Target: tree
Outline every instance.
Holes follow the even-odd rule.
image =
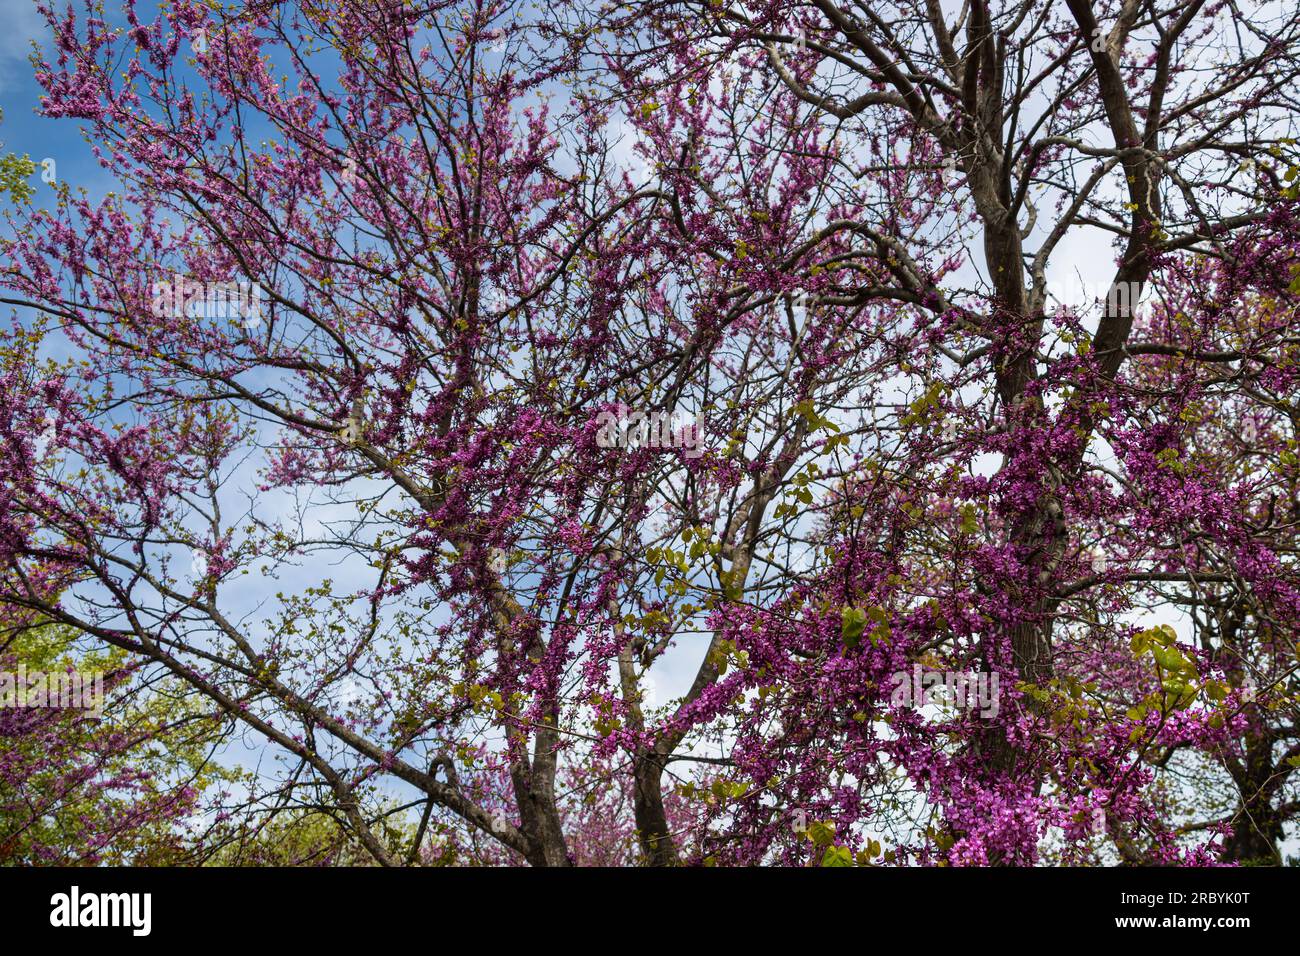
[[[1295,482],[1295,456],[1267,463],[1227,449],[1200,455],[1206,419],[1265,385],[1278,411],[1295,385],[1294,306],[1285,285],[1296,245],[1294,115],[1298,24],[1203,2],[968,4],[956,20],[938,4],[703,3],[572,4],[541,24],[503,3],[174,4],[151,22],[49,16],[55,49],[39,69],[46,115],[80,120],[123,192],[95,203],[64,188],[55,209],[20,212],[3,250],[17,336],[3,380],[0,598],[163,668],[291,759],[282,786],[304,788],[379,863],[431,858],[424,838],[445,828],[478,859],[560,865],[603,857],[577,834],[574,794],[627,795],[640,861],[1031,863],[1048,847],[1062,858],[1204,862],[1222,855],[1227,828],[1182,826],[1168,765],[1176,752],[1232,764],[1254,714],[1293,713],[1297,587],[1293,503],[1261,524],[1257,495]],[[1246,699],[1239,638],[1200,625],[1191,644],[1172,627],[1180,606],[1200,614],[1226,599],[1250,615],[1252,666],[1275,678]],[[1060,303],[1066,254],[1085,234],[1116,249],[1094,303]],[[952,705],[925,709],[902,674],[950,676]],[[386,830],[393,792],[421,818],[404,848]],[[692,669],[675,699],[650,700],[650,681],[681,665]],[[1267,796],[1281,826],[1292,803],[1285,774]],[[1258,296],[1248,339],[1228,302]],[[1270,766],[1285,735],[1254,745]],[[53,423],[52,457],[31,445]]]
[[[5,744],[0,769],[0,861],[11,864],[81,865],[102,864],[168,865],[186,861],[193,847],[182,824],[200,809],[203,794],[227,775],[209,762],[214,738],[210,722],[182,699],[147,694],[136,664],[128,663],[120,650],[99,654],[76,653],[74,635],[64,627],[5,626],[0,641],[0,670],[5,678],[41,679],[29,688],[33,697],[20,705],[15,687],[4,681],[5,692],[13,696],[0,709],[0,736]]]
[[[1294,816],[1294,775],[1300,750],[1295,714],[1295,631],[1288,614],[1276,611],[1281,595],[1269,587],[1260,588],[1249,570],[1266,561],[1294,562],[1297,497],[1295,461],[1297,438],[1290,364],[1295,345],[1292,298],[1299,288],[1290,258],[1270,235],[1266,243],[1247,241],[1232,250],[1238,267],[1231,270],[1200,262],[1178,283],[1183,294],[1154,317],[1150,334],[1178,346],[1144,365],[1139,378],[1162,418],[1187,423],[1186,459],[1196,470],[1197,488],[1213,511],[1199,509],[1182,525],[1182,538],[1194,544],[1195,587],[1166,589],[1163,600],[1186,607],[1195,620],[1199,647],[1241,697],[1235,731],[1194,757],[1226,772],[1199,776],[1194,787],[1205,796],[1189,807],[1189,829],[1200,830],[1231,824],[1224,857],[1245,863],[1280,864],[1283,827]],[[1231,348],[1213,334],[1226,318],[1231,324]],[[1209,537],[1197,525],[1209,518],[1219,525]],[[1172,746],[1157,756],[1163,765],[1179,754]],[[1268,541],[1267,551],[1255,543],[1262,537]]]

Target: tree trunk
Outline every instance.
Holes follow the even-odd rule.
[[[679,863],[674,841],[669,830],[662,793],[661,782],[663,770],[662,758],[658,753],[650,752],[637,758],[634,770],[635,791],[634,800],[634,811],[639,841],[647,863],[653,866],[671,866]]]
[[[1279,844],[1282,837],[1282,823],[1272,803],[1277,789],[1273,765],[1273,735],[1265,733],[1248,735],[1245,765],[1235,765],[1234,779],[1240,794],[1238,807],[1231,821],[1233,834],[1224,844],[1223,861],[1252,865],[1280,866],[1282,862]]]

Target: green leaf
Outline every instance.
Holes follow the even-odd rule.
[[[835,833],[834,825],[819,821],[810,823],[808,827],[807,834],[814,844],[818,846],[829,846],[833,844]]]
[[[867,620],[867,615],[862,609],[845,607],[842,611],[841,636],[843,643],[850,648],[856,648],[860,643]]]
[[[822,859],[821,866],[826,867],[852,867],[854,864],[851,852],[846,847],[836,846],[832,846],[827,848],[826,852]]]
[[[979,526],[974,505],[970,504],[964,504],[961,509],[962,517],[960,529],[963,534],[974,534],[979,530]]]

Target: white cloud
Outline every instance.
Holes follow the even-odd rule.
[[[0,93],[31,86],[30,67],[28,63],[32,40],[45,38],[47,28],[43,18],[37,11],[31,0],[20,0],[16,3],[10,3],[5,11],[5,27],[0,32]]]

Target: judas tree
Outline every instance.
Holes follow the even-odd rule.
[[[192,831],[186,820],[200,805],[205,791],[227,774],[209,760],[216,738],[209,718],[176,696],[150,693],[141,674],[123,666],[124,653],[114,650],[101,654],[75,653],[74,631],[6,617],[0,636],[0,743],[0,860],[9,865],[170,864],[191,860]]]
[[[1297,238],[1292,130],[1300,26],[1274,9],[1182,2],[964,4],[570,3],[539,20],[501,3],[207,4],[181,1],[148,19],[128,2],[116,18],[49,10],[50,47],[38,67],[45,116],[79,121],[119,189],[99,200],[63,187],[51,208],[20,208],[3,247],[15,337],[1,387],[0,598],[163,669],[265,741],[285,762],[281,785],[311,793],[379,863],[438,860],[431,834],[475,858],[546,865],[617,860],[630,832],[645,862],[1026,862],[1040,859],[1193,862],[1240,857],[1242,813],[1211,819],[1208,790],[1175,794],[1182,759],[1241,785],[1243,760],[1266,768],[1271,846],[1288,818],[1296,618],[1294,437],[1256,422],[1263,444],[1244,447],[1223,434],[1251,403],[1291,416],[1298,358],[1290,270]],[[410,846],[396,846],[386,827],[395,803],[413,813]]]

